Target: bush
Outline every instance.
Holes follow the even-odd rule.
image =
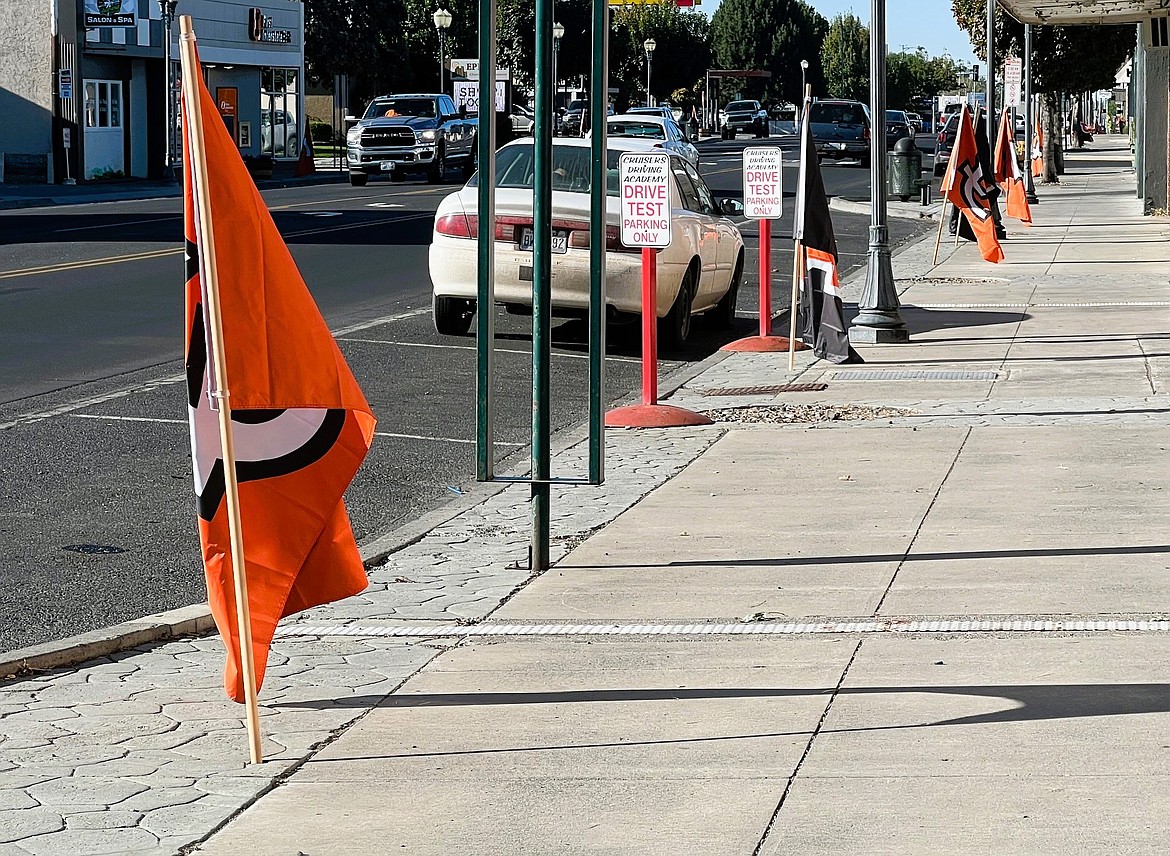
[[[311,121],[309,127],[312,140],[318,143],[329,143],[334,141],[334,135],[332,126],[328,123],[319,121]]]

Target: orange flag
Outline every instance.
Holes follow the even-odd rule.
[[[1031,154],[1031,164],[1032,174],[1035,179],[1043,176],[1043,156],[1044,144],[1042,127],[1039,118],[1036,119]]]
[[[217,261],[225,356],[236,458],[253,647],[259,690],[276,624],[283,616],[358,593],[368,584],[342,498],[369,448],[375,423],[370,407],[330,333],[222,122],[205,121],[203,130],[207,157],[207,187],[195,187],[189,157],[184,168],[186,255],[186,373],[198,520],[210,607],[227,650],[225,690],[234,701],[244,700],[218,419],[211,396],[214,383],[198,248],[205,226],[196,216],[195,192],[210,198]],[[203,117],[216,116],[215,105],[199,74]],[[188,105],[183,103],[184,134],[192,134]]]
[[[977,156],[977,146],[968,106],[964,104],[958,125],[957,139],[948,164],[947,173],[942,184],[947,199],[963,213],[976,236],[982,256],[987,261],[997,263],[1005,258],[996,235],[987,191],[988,185]]]
[[[994,166],[996,183],[1001,187],[1006,197],[1006,214],[1030,225],[1032,221],[1022,174],[1017,161],[1010,112],[1004,109],[1001,121],[996,145]]]

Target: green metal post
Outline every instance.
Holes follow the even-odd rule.
[[[552,55],[553,25],[552,0],[535,0],[535,75],[534,176],[532,342],[532,388],[531,489],[532,523],[531,572],[540,574],[549,566],[550,512],[550,420],[551,304],[552,170]]]
[[[608,0],[594,0],[592,24],[592,63],[590,105],[592,129],[591,151],[590,286],[589,360],[589,484],[600,485],[604,480],[604,406],[604,362],[606,347],[606,302],[605,298],[607,179],[607,131],[609,8]]]
[[[496,65],[496,0],[479,0],[479,78],[480,106],[477,137],[478,176],[477,203],[479,229],[478,234],[477,303],[476,321],[477,339],[477,385],[476,398],[477,478],[481,481],[491,481],[494,475],[494,405],[492,391],[495,358],[494,335],[495,310],[494,305],[494,227],[496,170],[496,114],[494,108]]]

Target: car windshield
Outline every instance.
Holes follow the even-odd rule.
[[[566,109],[571,112],[574,111],[583,111],[587,105],[584,100],[575,100],[570,103]]]
[[[554,145],[552,163],[552,190],[587,194],[591,187],[591,148],[582,146]],[[497,186],[503,188],[531,189],[533,185],[534,163],[532,145],[528,144],[508,145],[498,152],[496,158]],[[622,151],[609,149],[607,159],[607,196],[618,197],[618,160]],[[478,173],[468,182],[468,186],[478,186]]]
[[[896,122],[906,122],[906,116],[902,111],[888,110],[887,109],[886,114],[887,121]]]
[[[369,106],[364,116],[367,119],[381,117],[394,117],[398,116],[413,117],[435,118],[437,114],[435,100],[426,98],[390,98],[388,99],[375,99]]]
[[[817,123],[855,125],[861,125],[865,123],[865,115],[861,106],[853,104],[827,103],[822,103],[811,104],[810,113],[810,123]]]
[[[607,134],[612,137],[626,137],[659,140],[666,140],[664,127],[660,124],[651,122],[631,121],[612,121],[607,124]]]
[[[749,101],[736,101],[728,104],[726,108],[727,111],[753,111],[757,109],[755,102]]]

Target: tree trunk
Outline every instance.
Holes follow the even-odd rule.
[[[1042,98],[1041,117],[1044,140],[1042,184],[1059,184],[1059,174],[1063,172],[1063,152],[1060,144],[1062,132],[1059,95],[1052,93],[1043,93]]]

